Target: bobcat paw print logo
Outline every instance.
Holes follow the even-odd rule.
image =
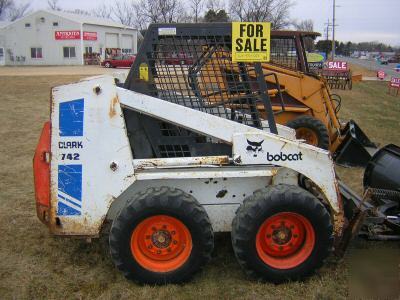
[[[264,141],[263,139],[261,142],[257,142],[249,141],[247,138],[248,147],[247,145],[247,149],[246,147],[247,152],[252,152],[253,156],[253,157],[257,157],[260,152],[263,152],[262,145]]]

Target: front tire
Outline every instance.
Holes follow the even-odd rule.
[[[133,197],[121,211],[117,218],[113,222],[109,239],[111,256],[115,264],[124,274],[126,278],[142,283],[151,284],[180,283],[188,280],[210,260],[214,244],[212,228],[207,214],[202,206],[191,196],[180,190],[166,187],[152,188]]]
[[[296,139],[305,139],[306,143],[323,149],[328,150],[330,144],[330,140],[328,131],[325,125],[319,120],[313,117],[306,115],[304,115],[290,121],[285,125],[296,130]]]
[[[309,276],[318,268],[322,266],[324,260],[328,255],[331,249],[333,241],[331,218],[328,212],[318,199],[308,192],[296,186],[278,185],[256,191],[253,195],[248,197],[240,207],[233,221],[232,238],[232,244],[237,260],[249,275],[261,279],[278,283],[290,280],[298,280]]]
[[[106,62],[105,65],[106,68],[111,68],[112,67],[110,63],[108,62]]]

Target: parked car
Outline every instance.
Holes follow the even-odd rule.
[[[187,54],[183,52],[181,52],[178,54],[174,52],[164,59],[164,63],[168,65],[189,65],[193,64],[193,59],[192,55]]]
[[[388,65],[388,59],[386,58],[380,58],[380,60],[379,60],[381,65]]]
[[[104,60],[101,64],[103,66],[107,68],[126,67],[131,67],[133,63],[135,60],[136,56],[132,55],[121,55],[119,56],[114,56],[110,58]]]

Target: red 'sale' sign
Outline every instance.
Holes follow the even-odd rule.
[[[55,39],[58,40],[80,40],[81,38],[81,34],[80,30],[73,30],[69,31],[55,31]],[[97,32],[88,32],[84,31],[83,34],[83,40],[87,40],[96,41],[97,39]]]
[[[390,86],[392,86],[390,87],[400,88],[400,78],[391,78]]]
[[[327,67],[329,70],[333,70],[344,71],[348,69],[348,65],[347,62],[341,61],[328,61],[327,63]]]

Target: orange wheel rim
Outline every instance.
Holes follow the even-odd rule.
[[[136,261],[144,268],[156,272],[169,272],[177,269],[183,265],[188,259],[191,253],[192,247],[192,240],[190,232],[186,226],[179,219],[166,215],[158,215],[149,217],[140,222],[132,233],[131,238],[131,252]]]
[[[267,218],[261,226],[256,236],[256,250],[261,260],[266,264],[277,269],[288,269],[296,267],[305,261],[311,254],[315,244],[315,232],[310,222],[304,217],[296,213],[286,212],[282,212]]]
[[[297,139],[302,139],[306,141],[306,143],[312,145],[317,146],[318,144],[318,137],[316,133],[312,130],[308,128],[302,127],[297,129],[296,130],[296,135]]]

